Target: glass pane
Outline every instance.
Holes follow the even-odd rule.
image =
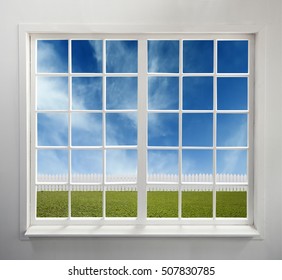
[[[135,113],[110,113],[106,114],[106,145],[112,146],[113,145],[137,145],[137,114]]]
[[[106,93],[107,109],[137,109],[137,78],[135,77],[107,77],[106,84]]]
[[[120,191],[116,190],[118,191],[107,191],[106,194],[106,216],[109,217],[137,217],[137,191]]]
[[[177,182],[178,180],[178,151],[176,150],[148,150],[148,181],[153,182],[168,182],[166,181],[173,182]]]
[[[185,218],[211,218],[213,215],[213,193],[210,191],[186,191],[182,192],[182,217]]]
[[[68,100],[68,77],[37,77],[37,110],[67,110],[69,101]]]
[[[179,73],[179,41],[175,40],[148,40],[148,72],[153,73]]]
[[[66,191],[37,191],[37,212],[36,216],[39,218],[55,218],[68,217],[68,192]]]
[[[37,40],[37,73],[68,73],[68,40]]]
[[[179,110],[179,77],[148,77],[148,106],[149,110]]]
[[[101,146],[102,144],[102,114],[98,113],[72,113],[72,145],[75,146]]]
[[[240,77],[225,77],[223,78],[217,78],[217,109],[222,110],[248,110],[248,79]]]
[[[182,126],[182,142],[183,146],[210,146],[210,148],[213,144],[213,115],[211,114],[205,114],[197,113],[193,114],[189,113],[190,114],[183,114]]]
[[[113,41],[106,41],[106,73],[138,73],[137,67],[138,63],[137,64],[138,58],[138,41],[134,40],[117,40]]]
[[[213,52],[214,52],[213,48],[214,42],[211,40],[206,41],[202,40],[186,40],[184,41],[183,42],[183,72],[186,73],[212,73],[213,71]]]
[[[148,116],[148,145],[151,146],[178,146],[178,114],[174,113],[149,113]]]
[[[68,113],[37,113],[37,140],[38,146],[68,146]]]
[[[216,194],[216,215],[217,217],[240,218],[246,218],[247,216],[247,192],[245,191],[235,191],[237,192],[229,191],[217,191]]]
[[[184,77],[183,80],[183,109],[186,110],[212,110],[213,108],[213,77]]]
[[[72,40],[72,73],[102,73],[102,69],[103,45],[102,40]]]
[[[221,73],[248,73],[248,41],[244,40],[240,40],[242,41],[218,41],[218,72]]]
[[[73,77],[72,80],[72,109],[75,110],[102,110],[102,78],[98,77]]]
[[[106,173],[107,179],[106,177],[107,182],[125,182],[123,181],[132,182],[136,182],[137,170],[137,151],[135,150],[107,150],[106,153]]]
[[[66,150],[59,150],[55,149],[57,150],[38,150],[37,153],[37,181],[40,182],[66,182],[68,179],[68,151]]]
[[[217,146],[247,146],[247,126],[248,126],[247,122],[248,118],[247,114],[218,114],[217,117]]]
[[[182,181],[187,182],[212,182],[213,166],[213,151],[211,150],[183,150],[182,155],[182,177],[183,175]]]
[[[74,217],[102,217],[103,214],[102,209],[102,191],[72,191],[71,194],[71,216]],[[88,186],[89,188],[92,186]]]
[[[150,218],[177,218],[178,216],[178,192],[176,191],[148,191],[147,194],[147,217]]]
[[[217,153],[217,181],[220,182],[233,182],[231,183],[240,182],[247,182],[247,151],[245,150],[218,150]]]
[[[72,181],[75,182],[93,182],[98,183],[102,182],[103,166],[102,155],[102,151],[100,150],[72,150]]]

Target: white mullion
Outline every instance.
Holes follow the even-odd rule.
[[[178,161],[178,184],[179,182],[178,189],[178,218],[181,219],[182,215],[182,108],[182,88],[183,80],[182,82],[183,74],[183,40],[179,40],[179,115],[178,113],[179,119],[178,129],[179,134],[178,135],[179,139],[178,156],[179,156]]]
[[[110,150],[122,150],[120,149],[129,150],[136,150],[138,146],[136,145],[127,145],[129,146],[123,145],[119,145],[121,146],[106,146],[107,151],[108,150],[112,149]]]
[[[71,219],[71,195],[72,189],[71,185],[72,179],[71,180],[72,172],[72,161],[71,157],[72,153],[71,148],[71,141],[72,137],[71,126],[72,122],[71,119],[72,115],[71,111],[72,107],[72,80],[71,76],[72,68],[72,62],[71,58],[72,58],[71,54],[72,50],[71,45],[72,41],[68,39],[68,96],[69,100],[68,107],[68,219]]]
[[[37,144],[37,115],[35,111],[36,107],[36,74],[37,50],[36,52],[37,41],[31,36],[31,52],[30,59],[31,59],[30,63],[31,75],[30,87],[31,93],[30,104],[27,105],[30,106],[30,123],[31,133],[30,153],[31,151],[30,160],[31,158],[30,167],[30,184],[31,182],[30,191],[30,220],[33,225],[36,221],[37,197],[37,189],[36,185],[37,177],[37,149],[35,148]]]
[[[122,110],[118,109],[106,109],[106,111],[105,109],[106,113],[137,113],[137,110],[135,109],[126,109]]]
[[[253,75],[254,67],[254,38],[248,40],[248,57],[249,61],[248,66],[249,67],[248,72],[249,73],[248,80],[248,108],[249,112],[248,119],[248,147],[250,147],[247,152],[247,176],[248,180],[247,197],[247,217],[251,225],[253,223],[254,215],[254,176],[254,73]]]
[[[216,138],[217,130],[217,40],[214,40],[214,65],[213,86],[213,219],[215,222],[216,216],[216,187],[217,159],[217,151],[216,147],[217,143],[217,136]]]
[[[104,38],[103,43],[103,60],[102,69],[103,73],[102,82],[102,122],[102,152],[103,156],[102,161],[103,167],[102,186],[103,184],[102,203],[102,216],[104,220],[106,217],[106,148],[105,150],[106,144],[106,41]]]
[[[147,146],[147,150],[179,150],[179,147],[177,146]]]
[[[177,113],[178,115],[179,111],[180,110],[166,110],[162,109],[154,110],[150,109],[149,111],[148,109],[148,113],[165,113],[165,114],[169,113],[167,114],[172,113]]]
[[[186,113],[189,114],[202,113],[200,114],[213,113],[213,110],[182,110],[182,112],[186,114]]]
[[[147,216],[147,157],[147,109],[148,89],[147,82],[148,78],[147,71],[147,39],[139,39],[138,42],[138,147],[137,151],[138,153],[138,168],[137,179],[138,201],[137,206],[138,204],[137,219],[138,223],[145,223]]]

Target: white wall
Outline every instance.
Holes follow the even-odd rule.
[[[282,28],[281,24],[282,12],[280,0],[79,0],[0,0],[0,32],[1,36],[0,51],[0,126],[1,130],[0,141],[0,259],[139,259],[273,259],[282,259],[281,232],[281,218],[282,160],[281,148],[282,114],[282,87],[281,83],[282,69]],[[37,239],[26,241],[19,241],[19,179],[17,175],[19,171],[19,123],[18,70],[18,23],[88,23],[95,24],[160,25],[175,26],[182,30],[187,26],[201,26],[205,29],[212,25],[229,25],[231,30],[233,25],[260,26],[266,28],[266,91],[264,107],[265,124],[263,141],[265,146],[263,162],[255,162],[255,164],[263,167],[265,178],[265,240],[253,240],[241,238],[214,238],[116,238],[70,239]]]

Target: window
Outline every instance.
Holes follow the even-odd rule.
[[[77,35],[31,34],[31,94],[30,117],[31,122],[30,171],[30,225],[133,225],[247,225],[253,225],[253,78],[253,35],[199,35],[153,34]]]

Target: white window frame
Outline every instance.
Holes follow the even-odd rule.
[[[147,50],[147,39],[185,39],[185,33],[188,37],[193,33],[193,38],[198,39],[234,38],[238,35],[212,34],[216,32],[227,33],[228,27],[215,30],[200,31],[187,28],[188,32],[180,34],[175,30],[170,29],[168,34],[165,26],[152,31],[153,27],[125,27],[103,26],[97,27],[90,25],[77,26],[65,25],[20,25],[19,32],[20,84],[20,157],[20,174],[21,182],[20,186],[21,216],[21,237],[56,236],[200,236],[263,237],[263,214],[260,212],[263,206],[263,184],[252,159],[257,155],[263,157],[257,145],[252,153],[253,145],[251,145],[249,166],[255,166],[254,175],[251,169],[249,176],[249,184],[251,193],[248,197],[248,219],[217,219],[217,221],[203,224],[203,219],[193,219],[188,222],[175,219],[146,219],[146,187],[139,188],[138,203],[138,212],[143,214],[136,219],[109,219],[93,223],[85,220],[55,219],[35,219],[34,211],[35,207],[34,192],[31,188],[31,179],[35,177],[30,167],[31,157],[30,133],[31,129],[30,106],[32,101],[31,94],[34,83],[31,79],[31,34],[35,38],[38,33],[42,38],[44,33],[49,33],[55,38],[74,39],[80,37],[106,39],[116,38],[121,39],[134,39],[138,33],[139,50]],[[244,37],[249,39],[249,35],[243,34],[254,34],[256,43],[255,48],[256,59],[255,80],[259,79],[260,83],[264,83],[264,77],[258,69],[258,65],[264,65],[263,49],[265,37],[264,31],[252,30],[247,31],[241,25],[235,33],[239,33],[238,38],[244,39]],[[139,83],[138,96],[143,92],[147,91],[146,87],[147,71],[146,62],[147,56],[146,52],[141,54],[142,58],[139,62]],[[141,151],[147,151],[146,141],[142,141],[144,136],[138,133],[138,157],[142,167],[146,161],[146,153]],[[147,122],[143,112],[138,111],[138,130],[146,131]],[[146,186],[146,170],[142,168],[138,169],[137,185]],[[254,88],[254,82],[249,85],[251,92],[255,91],[256,95],[263,96],[264,92],[261,88]],[[139,106],[146,106],[147,101],[143,94],[142,98],[138,98]],[[253,113],[255,108],[250,107],[249,123],[253,123]],[[258,137],[256,129],[254,133],[250,133],[249,143],[253,142],[252,135],[255,139]],[[262,111],[254,117],[262,117]],[[254,40],[249,41],[254,45]],[[251,99],[248,104],[253,104]],[[234,33],[234,29],[228,32]],[[145,79],[144,83],[140,80]]]

